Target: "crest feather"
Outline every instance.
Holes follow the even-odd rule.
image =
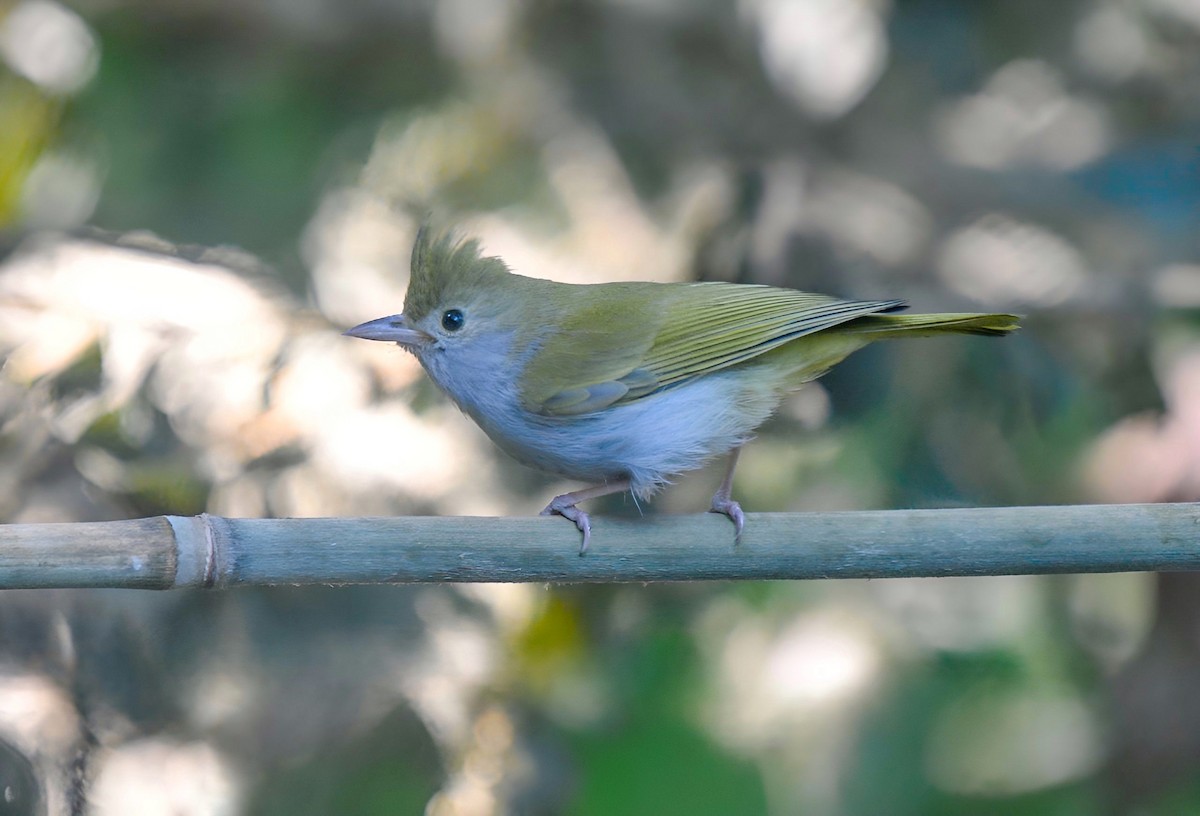
[[[435,230],[426,223],[418,231],[411,254],[411,276],[404,304],[404,314],[411,319],[419,320],[442,305],[466,293],[476,293],[494,286],[499,279],[510,274],[503,261],[496,257],[481,257],[479,241],[473,239],[465,240],[451,229]]]

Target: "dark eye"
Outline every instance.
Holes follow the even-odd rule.
[[[462,328],[465,322],[465,317],[461,311],[457,309],[450,309],[443,313],[441,321],[442,326],[446,331],[455,332]]]

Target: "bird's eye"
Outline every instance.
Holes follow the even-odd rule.
[[[465,322],[465,317],[461,311],[457,309],[451,309],[444,312],[441,320],[441,324],[444,329],[451,332],[455,332],[462,328]]]

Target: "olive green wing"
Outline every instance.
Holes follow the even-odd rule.
[[[747,361],[798,338],[862,316],[902,308],[903,301],[850,301],[774,287],[713,283],[693,284],[614,284],[590,287],[589,306],[572,310],[557,333],[547,338],[524,373],[521,385],[522,400],[529,410],[549,416],[581,415],[644,397],[675,384]]]
[[[660,387],[666,387],[683,380],[740,364],[800,337],[819,332],[866,315],[896,310],[905,306],[902,300],[874,301],[852,301],[775,287],[726,284],[695,284],[692,304],[679,302],[672,309],[641,366],[653,374]]]

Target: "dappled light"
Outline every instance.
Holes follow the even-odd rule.
[[[864,0],[748,0],[742,5],[758,26],[760,54],[768,75],[779,88],[807,111],[818,116],[837,117],[858,103],[876,81],[884,66],[887,49],[883,23],[877,4]]]
[[[952,793],[997,796],[1031,792],[1076,780],[1095,771],[1103,757],[1102,727],[1084,701],[1069,695],[1050,695],[1044,691],[983,689],[948,706],[934,726],[927,753],[927,768],[934,784]]]
[[[1195,107],[1200,80],[1200,1],[926,4],[857,0],[506,2],[91,3],[19,0],[0,10],[0,521],[65,522],[209,513],[231,517],[530,515],[577,484],[517,465],[436,389],[411,353],[341,335],[350,326],[403,310],[412,244],[423,222],[451,225],[521,275],[564,281],[732,281],[910,303],[916,312],[1020,312],[1022,329],[1004,341],[965,337],[880,344],[791,395],[742,453],[734,494],[755,512],[1187,501],[1200,499],[1200,294]],[[23,591],[0,596],[0,799],[64,814],[428,814],[435,816],[581,813],[1038,814],[1199,812],[1200,709],[1188,697],[1199,661],[1195,582],[1136,574],[663,585],[248,587],[213,592]],[[603,518],[706,511],[722,470],[714,463],[646,502],[619,495],[593,502],[593,548],[605,548]],[[467,564],[489,541],[461,541],[454,554]]]
[[[989,81],[980,94],[948,105],[937,121],[938,137],[948,157],[962,164],[992,170],[1015,164],[1039,165],[1069,171],[1105,154],[1109,139],[1109,129],[1104,108],[1097,101],[1070,96],[1063,87],[1059,73],[1045,63],[1032,60],[1020,60],[1002,67]]]
[[[833,611],[794,616],[783,614],[775,622],[766,617],[746,614],[746,610],[735,606],[714,607],[701,625],[701,642],[715,649],[713,709],[708,716],[713,731],[744,751],[770,751],[782,741],[796,739],[805,742],[815,739],[811,723],[825,721],[841,708],[845,715],[875,680],[882,666],[882,655],[870,628],[847,614]],[[754,672],[744,671],[747,666],[760,667]]]
[[[97,775],[92,794],[92,805],[96,814],[170,813],[182,816],[230,816],[240,811],[241,800],[237,775],[229,759],[221,756],[211,745],[204,742],[180,744],[167,739],[148,739],[128,743],[99,758]]]
[[[0,25],[0,55],[12,69],[54,94],[76,92],[89,82],[95,74],[99,60],[99,47],[94,35],[84,21],[68,8],[52,0],[23,0],[10,9]]]
[[[1200,347],[1190,345],[1166,351],[1159,367],[1167,413],[1145,412],[1121,419],[1097,440],[1084,464],[1084,477],[1094,497],[1106,501],[1168,501],[1200,497]]]
[[[1062,238],[1039,226],[1017,222],[1007,216],[992,213],[984,216],[974,223],[951,234],[939,250],[938,270],[946,284],[963,295],[979,302],[994,303],[998,300],[1023,306],[1054,306],[1081,294],[1087,279],[1085,261],[1078,251]]]

